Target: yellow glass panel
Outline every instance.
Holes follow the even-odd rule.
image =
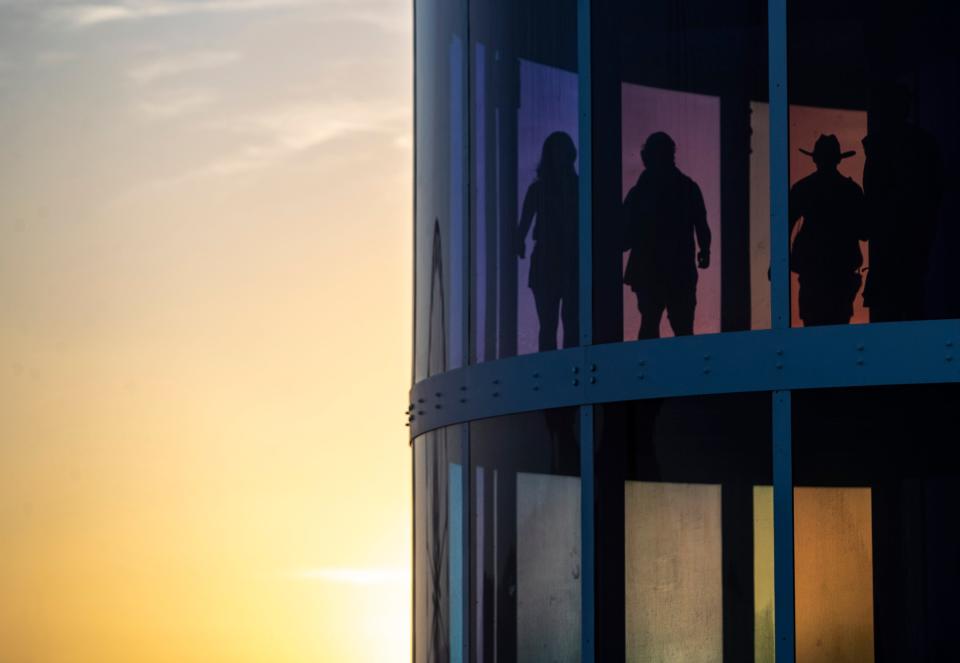
[[[755,486],[753,490],[754,555],[755,663],[775,663],[774,604],[774,550],[772,486]]]
[[[655,663],[721,663],[723,651],[722,613],[721,487],[717,485],[641,482],[629,481],[625,485],[625,562],[626,660],[630,662]]]

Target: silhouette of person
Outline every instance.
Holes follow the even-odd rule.
[[[707,269],[710,263],[711,232],[707,224],[705,206],[700,188],[693,180],[678,169],[675,163],[675,142],[665,132],[655,132],[648,137],[641,152],[645,169],[627,195],[623,205],[625,228],[624,252],[629,249],[630,253],[623,279],[635,293],[641,318],[638,339],[659,338],[660,322],[665,310],[675,336],[693,334],[698,268]],[[696,253],[694,235],[699,248]]]
[[[870,310],[871,321],[897,321],[923,318],[925,283],[930,251],[937,229],[939,209],[943,193],[943,165],[939,148],[932,135],[907,121],[910,109],[910,94],[903,85],[887,84],[874,90],[868,115],[869,133],[863,140],[865,155],[863,180],[867,211],[870,263],[864,293],[864,303]]]
[[[534,247],[531,254],[528,284],[534,295],[539,323],[538,347],[540,351],[557,349],[557,329],[561,318],[563,326],[563,347],[575,347],[578,343],[579,329],[578,306],[578,176],[574,168],[577,152],[571,136],[563,132],[553,132],[544,142],[535,180],[526,191],[517,232],[517,254],[523,259],[526,254],[526,237],[533,224]]]
[[[791,270],[799,276],[799,314],[805,326],[837,324],[847,324],[853,315],[853,302],[861,283],[860,268],[863,262],[859,240],[865,239],[864,216],[865,206],[863,190],[852,179],[841,174],[837,168],[841,160],[854,155],[853,151],[841,152],[839,141],[834,135],[821,135],[816,142],[813,151],[799,150],[814,159],[818,170],[794,184],[789,193],[789,223],[791,235],[801,216],[804,220],[793,242],[790,259]]]

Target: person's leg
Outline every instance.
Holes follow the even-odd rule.
[[[539,323],[538,351],[547,351],[557,349],[557,329],[559,322],[559,316],[560,294],[552,291],[534,290],[534,295]]]
[[[835,325],[848,324],[853,314],[853,302],[861,280],[858,275],[840,273],[831,275],[801,276],[798,301],[800,318],[805,326]]]
[[[659,338],[660,334],[660,323],[665,307],[663,303],[657,299],[646,295],[642,297],[638,293],[637,297],[638,307],[641,317],[641,322],[638,334],[638,340]]]
[[[694,320],[696,301],[696,283],[691,287],[686,287],[673,293],[667,304],[667,313],[670,324],[675,336],[693,335],[694,329]]]
[[[564,293],[561,304],[561,315],[563,327],[563,348],[578,347],[580,343],[579,334],[579,302],[578,283],[575,281],[569,284]]]

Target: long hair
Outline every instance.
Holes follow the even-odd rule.
[[[540,160],[536,170],[537,178],[542,181],[555,181],[559,179],[565,174],[574,174],[574,165],[577,155],[576,148],[572,139],[566,132],[558,131],[549,135],[543,145]]]

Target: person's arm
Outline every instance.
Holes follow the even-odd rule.
[[[538,181],[531,184],[526,193],[522,207],[521,217],[517,228],[516,245],[516,249],[517,255],[521,258],[525,258],[526,254],[525,242],[538,207],[539,185]]]
[[[701,191],[698,185],[693,182],[693,201],[694,205],[693,210],[693,221],[696,238],[699,249],[697,260],[698,266],[702,269],[707,269],[710,264],[710,255],[712,235],[708,225],[705,205]]]

